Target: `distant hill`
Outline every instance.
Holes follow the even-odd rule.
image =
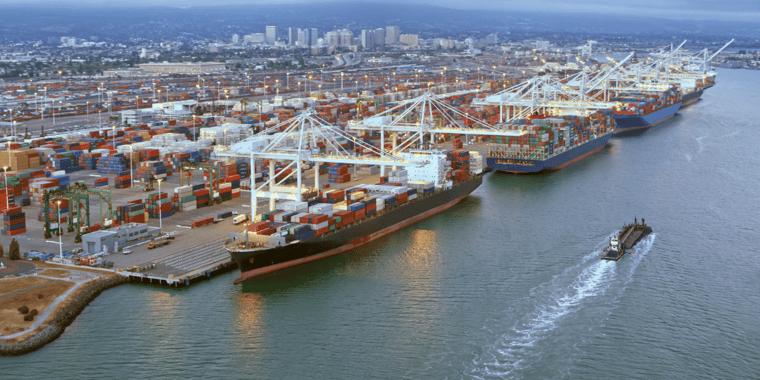
[[[627,17],[592,14],[533,13],[520,12],[459,10],[432,6],[354,2],[334,3],[321,3],[253,6],[249,5],[187,8],[164,7],[110,8],[100,6],[57,8],[53,5],[45,7],[0,6],[0,41],[45,40],[62,36],[84,38],[97,37],[101,40],[127,41],[131,38],[172,39],[182,36],[189,38],[197,37],[228,40],[234,32],[240,35],[264,31],[264,26],[273,25],[280,27],[283,36],[287,27],[317,27],[321,32],[346,27],[358,34],[361,29],[373,29],[397,24],[403,33],[418,33],[424,38],[435,36],[456,38],[498,32],[503,36],[508,33],[515,37],[557,33],[556,39],[562,38],[562,33],[589,35],[609,34],[627,36],[672,35],[674,40],[702,37],[738,38],[755,43],[760,35],[759,24],[714,21],[668,20],[655,18]]]

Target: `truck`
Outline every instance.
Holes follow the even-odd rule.
[[[248,218],[247,214],[242,214],[235,216],[233,219],[233,224],[236,225],[237,225],[244,222],[248,220]]]
[[[174,238],[173,236],[167,236],[169,237],[158,239],[154,239],[150,241],[147,248],[152,249],[170,244],[171,242]]]

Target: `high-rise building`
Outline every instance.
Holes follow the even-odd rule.
[[[378,28],[373,31],[374,39],[374,46],[381,46],[385,45],[385,36],[386,36],[384,28]]]
[[[374,47],[374,35],[372,30],[362,30],[361,33],[361,44],[364,49],[369,49],[373,47]]]
[[[310,46],[310,31],[307,27],[306,29],[299,29],[298,32],[298,41],[300,46],[302,47],[306,47]]]
[[[310,33],[310,40],[311,38],[310,45],[313,46],[317,46],[318,44],[318,32],[317,28],[311,28]]]
[[[337,31],[330,31],[325,33],[325,39],[328,46],[333,46],[331,47],[339,46],[340,44],[340,33]]]
[[[342,29],[339,33],[340,37],[340,41],[339,45],[345,47],[351,46],[352,44],[353,33],[348,29]]]
[[[400,32],[400,28],[397,26],[387,26],[386,28],[385,41],[386,44],[393,44],[399,42]]]
[[[498,43],[498,38],[497,33],[493,33],[495,34],[490,34],[486,36],[485,41],[485,43],[489,45],[493,45]]]
[[[416,46],[419,44],[419,40],[418,35],[414,34],[401,34],[400,37],[399,41],[403,44],[405,44],[411,46]]]
[[[240,36],[237,34],[233,34],[232,37],[232,43],[235,44],[239,44],[240,42]]]
[[[289,27],[288,30],[288,45],[294,45],[298,39],[298,33],[299,29],[293,27]]]
[[[275,26],[266,26],[265,41],[268,44],[274,45],[277,35],[277,27]]]

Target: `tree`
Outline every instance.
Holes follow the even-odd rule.
[[[5,253],[4,248],[2,244],[0,244],[0,259],[2,259],[4,257]]]
[[[20,250],[19,245],[16,239],[14,238],[13,238],[10,244],[9,249],[9,259],[12,260],[19,260],[20,258]]]

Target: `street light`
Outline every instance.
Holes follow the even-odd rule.
[[[159,224],[160,232],[161,233],[163,233],[162,228],[162,213],[161,206],[163,205],[160,205],[158,210],[159,216],[159,220],[160,226]],[[157,179],[158,184],[159,188],[159,199],[161,195],[161,185],[162,179]]]
[[[58,218],[58,224],[59,244],[59,256],[61,260],[61,263],[63,263],[62,258],[62,236],[63,232],[61,226],[61,216],[60,212],[61,204],[61,200],[57,200]]]
[[[9,208],[9,195],[7,183],[7,171],[8,167],[4,165],[3,170],[4,168],[5,178],[5,183],[6,201],[6,209]]]
[[[341,77],[341,92],[345,91],[344,90],[343,86],[343,82],[344,72],[342,72],[340,73]]]
[[[86,102],[87,114],[87,124],[89,128],[89,101]]]
[[[133,176],[133,166],[132,162],[133,152],[133,144],[130,144],[130,161],[129,159],[130,165],[130,187],[131,189],[134,185]]]

